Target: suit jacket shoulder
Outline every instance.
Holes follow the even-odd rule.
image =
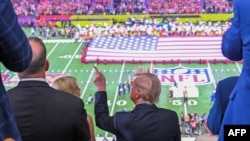
[[[18,84],[15,88],[9,90],[8,94],[12,109],[17,122],[18,127],[24,141],[30,141],[34,140],[39,141],[49,140],[58,141],[89,140],[89,129],[87,121],[87,115],[85,110],[84,105],[82,100],[72,95],[55,89],[49,86],[46,82],[38,81],[23,81]]]

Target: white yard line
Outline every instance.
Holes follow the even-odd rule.
[[[110,115],[113,115],[115,104],[116,106],[116,101],[118,93],[118,88],[117,86],[115,96],[113,101],[112,108],[111,107]],[[121,82],[121,80],[123,73],[125,65],[125,62],[124,62],[121,70],[119,78],[119,82]],[[108,133],[107,131],[105,134],[106,138],[107,137]]]
[[[93,68],[87,82],[85,86],[83,91],[82,92],[80,96],[81,99],[83,99],[83,97],[87,89],[91,79],[95,71],[94,68]],[[96,62],[95,65],[96,66],[97,66]]]
[[[209,63],[209,61],[207,61],[208,69],[209,76],[211,76],[211,78],[210,78],[213,83],[215,89],[216,87],[216,83],[212,72],[211,67]],[[187,115],[187,106],[185,102],[184,105],[184,114]]]
[[[58,42],[47,55],[47,59],[49,57],[59,44],[59,42]]]
[[[188,113],[187,112],[187,107],[186,103],[188,102],[186,102],[182,105],[184,105],[184,114],[186,117]]]
[[[210,77],[211,75],[211,80],[213,83],[215,89],[216,87],[216,83],[212,72],[211,67],[209,63],[209,61],[207,61],[207,63],[209,70],[208,68],[209,73],[208,71],[209,75]]]
[[[64,74],[69,66],[76,55],[78,51],[80,48],[80,46],[81,48],[83,43],[82,41],[75,51],[72,57],[71,58],[62,72],[62,74]]]
[[[242,70],[239,65],[237,61],[235,64],[237,67],[240,73],[241,73],[241,69]]]
[[[80,47],[81,47],[83,42],[81,42],[81,43],[77,48],[70,60],[64,69],[62,73],[65,73],[67,69],[71,63],[74,58],[74,57],[78,51]],[[85,87],[81,95],[81,99],[82,99],[85,93],[91,78],[94,72],[94,69],[93,69],[90,75],[86,85],[85,86]],[[59,42],[58,42],[49,53],[47,56],[47,59],[49,57],[59,44]]]

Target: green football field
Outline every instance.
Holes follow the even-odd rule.
[[[190,113],[198,113],[198,115],[202,115],[204,113],[208,113],[211,106],[210,103],[210,96],[216,85],[215,82],[220,80],[229,76],[239,75],[242,67],[242,64],[238,62],[225,64],[223,62],[215,64],[211,62],[203,64],[197,63],[164,64],[160,63],[155,64],[154,68],[167,71],[163,72],[157,71],[158,76],[162,81],[162,91],[158,105],[160,107],[175,110],[179,116],[181,111],[185,111],[185,114]],[[78,79],[78,83],[81,89],[81,97],[84,102],[88,114],[92,115],[94,120],[94,104],[86,104],[90,94],[94,96],[95,88],[93,83],[94,73],[93,67],[95,63],[82,64],[80,60],[80,56],[84,43],[64,43],[54,42],[52,43],[46,43],[47,51],[47,58],[50,63],[50,67],[47,73],[47,80],[50,84],[55,79],[63,75],[72,75]],[[130,99],[128,92],[124,95],[118,96],[117,84],[128,80],[128,75],[133,75],[133,70],[138,67],[152,67],[152,63],[132,64],[128,61],[123,64],[118,63],[116,64],[108,64],[106,65],[102,63],[95,65],[106,75],[109,110],[111,115],[120,110],[124,107],[128,110],[132,110],[134,106]],[[175,97],[172,102],[169,102],[169,88],[173,85],[169,82],[174,78],[172,77],[182,80],[188,80],[193,82],[198,90],[198,96],[189,98],[187,103],[183,105],[183,97]],[[16,73],[10,72],[0,63],[1,73],[6,89],[10,89],[17,84],[18,80]],[[95,132],[96,137],[112,136],[113,135],[96,127]],[[172,69],[178,70],[173,74],[166,74]],[[201,70],[199,75],[194,73],[198,71],[196,70]],[[186,74],[187,70],[193,73],[190,74]],[[166,121],[166,123],[170,121]]]

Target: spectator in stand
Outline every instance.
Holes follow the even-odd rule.
[[[55,79],[52,85],[53,88],[66,92],[75,96],[79,98],[80,98],[80,88],[78,87],[77,80],[75,77],[69,76],[65,76],[58,78],[56,80]],[[90,134],[91,140],[89,141],[95,141],[94,126],[92,118],[90,115],[87,115],[87,119],[89,126],[90,130]],[[89,101],[88,102],[89,104]]]
[[[188,4],[185,0],[131,0],[122,0],[118,3],[112,0],[95,0],[91,8],[92,0],[55,0],[51,1],[45,0],[36,0],[38,1],[30,0],[11,0],[15,11],[18,16],[41,15],[64,15],[75,14],[79,15],[86,14],[103,14],[104,12],[107,14],[126,14],[127,11],[133,14],[147,12],[150,14],[198,14],[203,12],[206,13],[227,13],[232,12],[232,2],[225,0],[189,0]]]
[[[101,14],[105,12],[107,13],[111,13],[112,7],[113,7],[112,4],[113,1],[111,0],[95,0],[95,2],[93,7],[94,8],[90,10],[94,12],[93,13],[97,14]]]
[[[152,14],[197,14],[201,13],[200,2],[197,0],[190,0],[187,4],[186,0],[150,0],[148,4],[149,13]]]
[[[49,64],[46,58],[46,48],[43,42],[40,38],[36,37],[29,37],[29,42],[31,46],[33,55],[32,60],[28,68],[18,74],[20,81],[17,86],[7,91],[10,102],[17,124],[19,130],[21,134],[23,141],[44,141],[48,140],[55,141],[86,141],[90,140],[90,135],[86,111],[85,112],[83,101],[78,98],[67,93],[62,91],[57,90],[49,86],[45,79],[45,72],[49,69]]]
[[[130,96],[132,101],[136,104],[135,108],[130,112],[118,112],[113,115],[115,116],[110,116],[108,110],[106,88],[106,79],[103,74],[94,66],[96,72],[94,81],[97,91],[95,95],[95,117],[96,125],[100,128],[109,132],[113,133],[117,137],[117,141],[150,141],[154,140],[159,141],[163,140],[174,141],[180,141],[181,139],[179,121],[176,112],[166,109],[158,108],[155,104],[159,101],[159,97],[161,92],[161,85],[158,77],[151,73],[146,73],[137,70],[135,74],[136,77],[133,84]]]
[[[19,72],[24,70],[28,67],[30,62],[32,58],[32,52],[29,43],[25,34],[20,26],[17,21],[17,16],[11,4],[10,0],[1,0],[0,3],[0,60],[5,67],[11,71]],[[16,124],[12,110],[2,81],[2,77],[0,77],[0,134],[0,140],[6,140],[4,141],[11,140],[20,141],[22,140]]]
[[[203,8],[203,12],[208,13],[227,13],[232,12],[232,2],[231,2],[227,0],[203,0],[202,2]]]
[[[66,0],[59,0],[55,1],[41,0],[37,1],[29,0],[25,0],[27,1],[22,0],[18,1],[12,0],[13,5],[16,12],[19,16],[36,15],[59,15],[78,14],[87,14],[89,10],[91,4],[91,0],[78,1]]]

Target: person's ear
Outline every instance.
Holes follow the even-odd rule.
[[[136,96],[135,94],[137,100],[138,99],[139,99],[141,95],[140,94],[140,90],[138,88],[136,91]]]
[[[50,61],[46,60],[45,65],[45,71],[48,71],[49,67],[49,62]]]

